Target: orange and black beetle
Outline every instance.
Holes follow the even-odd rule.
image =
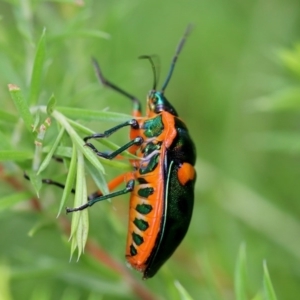
[[[146,116],[142,118],[140,101],[104,78],[99,66],[94,59],[94,64],[99,80],[105,85],[117,91],[132,100],[134,107],[133,114],[134,118],[122,124],[116,126],[102,133],[97,133],[85,138],[86,146],[90,147],[98,156],[108,159],[112,159],[127,149],[139,158],[131,160],[133,170],[114,179],[108,184],[110,191],[125,181],[127,184],[125,189],[104,196],[99,192],[94,194],[85,205],[75,208],[68,208],[66,212],[72,212],[84,209],[99,201],[131,192],[130,202],[129,223],[126,251],[126,258],[130,265],[143,273],[143,278],[149,278],[153,276],[176,249],[184,237],[188,229],[192,215],[194,200],[194,188],[196,177],[194,166],[196,159],[195,146],[184,123],[179,117],[175,109],[165,97],[164,92],[169,82],[178,56],[190,30],[189,26],[177,49],[171,65],[169,73],[161,91],[156,91],[156,79],[152,90],[149,93],[147,99],[147,111]],[[118,130],[130,125],[130,141],[115,151],[109,154],[98,151],[88,140],[108,137]],[[151,57],[147,57],[155,68]]]

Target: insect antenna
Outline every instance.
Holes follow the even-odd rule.
[[[171,78],[176,62],[181,51],[184,45],[187,38],[193,27],[190,23],[187,27],[185,32],[177,48],[174,56],[172,60],[168,75],[162,87],[161,92],[163,94]]]
[[[151,89],[156,90],[158,79],[157,70],[153,59],[154,55],[142,55],[137,58],[142,59],[148,59],[150,62],[152,68],[154,81],[153,84],[153,88]]]

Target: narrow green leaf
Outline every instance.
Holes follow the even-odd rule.
[[[75,128],[87,135],[91,135],[95,133],[96,132],[72,120],[68,119],[68,122]],[[96,139],[97,141],[98,142],[102,144],[112,150],[116,150],[119,149],[120,146],[114,143],[108,139],[103,138],[101,139]],[[133,159],[137,159],[137,156],[136,156],[132,154],[127,151],[123,151],[122,156],[124,156],[124,158]]]
[[[39,110],[34,116],[34,122],[32,127],[32,131],[36,131],[39,129],[37,129],[40,123],[41,116],[41,112]]]
[[[56,105],[56,99],[54,95],[52,94],[48,102],[46,110],[47,110],[47,114],[50,115],[51,115]]]
[[[84,251],[85,245],[87,241],[89,226],[88,209],[85,209],[79,213],[80,215],[79,223],[78,225],[76,237],[78,246],[78,260],[80,256]],[[82,154],[78,150],[78,164],[81,164],[80,173],[82,170],[82,174],[79,174],[79,179],[77,179],[77,181],[76,188],[78,185],[82,186],[82,193],[80,199],[79,205],[82,205],[86,203],[88,199],[87,190],[86,180],[84,166],[84,158]]]
[[[30,171],[26,171],[26,173],[29,177],[30,178],[30,182],[31,182],[36,192],[38,199],[39,197],[39,192],[42,186],[42,179],[41,177],[37,175],[35,171],[29,170]]]
[[[65,107],[57,107],[56,110],[60,112],[69,117],[72,117],[73,119],[90,120],[105,121],[124,122],[129,120],[132,119],[132,116],[124,114],[112,112],[93,110],[83,109],[79,108]]]
[[[42,158],[42,147],[46,132],[48,127],[48,123],[46,121],[44,122],[38,126],[37,131],[37,135],[35,141],[34,140],[35,146],[35,151],[32,164],[32,169],[37,172],[40,166]]]
[[[29,102],[31,105],[35,105],[37,103],[40,87],[45,56],[45,48],[46,50],[45,43],[45,36],[46,30],[44,27],[42,34],[38,43],[34,61],[34,64],[31,78],[30,91]]]
[[[84,143],[80,137],[76,134],[72,134],[71,138],[78,148],[91,163],[101,172],[104,173],[104,169],[102,165],[98,159],[95,155],[95,153],[89,148],[84,146]]]
[[[79,136],[69,123],[67,119],[62,114],[55,110],[52,115],[59,122],[61,126],[65,128],[73,142],[76,146],[84,155],[96,168],[100,170],[104,173],[104,169],[102,165],[96,157],[92,150],[87,147],[84,146],[84,143],[80,136]]]
[[[91,175],[94,181],[99,189],[104,195],[109,193],[105,178],[102,172],[100,172],[88,161],[86,161],[86,166],[87,170]]]
[[[78,254],[77,259],[78,261],[82,253],[84,253],[85,246],[87,241],[88,235],[89,226],[88,209],[86,209],[80,212],[80,218],[77,230],[76,239],[77,237],[78,250]],[[86,198],[84,199],[87,199],[86,185],[85,186],[85,192]]]
[[[54,154],[57,156],[61,157],[70,158],[72,157],[72,149],[71,147],[59,146],[56,149]],[[45,146],[43,149],[43,153],[48,153],[52,148],[52,146]]]
[[[185,288],[181,285],[179,281],[175,281],[174,283],[180,295],[181,300],[193,300],[193,299],[188,293]]]
[[[30,159],[32,159],[33,155],[31,152],[21,151],[7,150],[4,150],[0,151],[0,161],[24,161]]]
[[[109,39],[110,37],[111,36],[107,33],[102,31],[96,30],[79,30],[75,31],[74,30],[70,31],[64,32],[62,34],[58,34],[51,38],[54,40],[66,39],[74,36],[76,37],[80,36],[84,37],[101,38]],[[62,1],[64,2],[68,2],[72,1],[74,4],[74,0],[70,0],[68,1]],[[56,0],[56,1],[61,2],[61,1]]]
[[[246,272],[246,248],[244,243],[240,247],[238,259],[236,263],[235,272],[234,289],[235,287],[235,296],[237,300],[245,300],[247,299],[246,294]]]
[[[77,161],[77,152],[76,147],[73,147],[72,149],[72,153],[70,165],[67,178],[66,181],[65,186],[62,197],[60,202],[60,206],[59,208],[57,217],[59,216],[62,210],[62,209],[65,205],[67,199],[70,194],[73,187],[74,180],[76,175]]]
[[[80,30],[69,33],[72,35],[86,37],[102,38],[109,39],[110,37],[111,36],[107,33],[102,31],[89,29],[90,30]]]
[[[58,145],[62,138],[65,131],[62,127],[56,139],[47,155],[41,164],[37,173],[38,174],[39,174],[44,170],[45,170],[47,166],[48,166],[51,161],[53,155]]]
[[[28,104],[23,96],[23,95],[19,87],[13,84],[8,84],[8,88],[11,96],[17,109],[19,114],[23,120],[28,131],[32,132],[32,127],[34,123],[33,118],[29,110],[29,108]]]
[[[267,264],[265,260],[263,263],[264,275],[263,281],[264,289],[265,300],[277,300],[277,298],[273,287],[269,273],[267,268]]]
[[[28,200],[32,197],[30,196],[32,196],[30,192],[16,192],[10,195],[1,197],[0,200],[0,211],[8,208],[13,206],[17,203]]]
[[[70,238],[75,242],[72,241],[71,257],[76,247],[78,249],[78,259],[84,250],[84,247],[87,240],[89,223],[88,225],[88,210],[86,209],[79,212],[74,212],[72,217],[71,232]],[[87,202],[87,195],[85,175],[84,166],[84,158],[80,150],[77,149],[77,169],[76,188],[76,192],[75,196],[74,207],[81,206]]]
[[[76,207],[81,205],[81,197],[83,193],[82,180],[82,175],[83,171],[82,168],[83,166],[78,164],[78,158],[77,156],[78,152],[76,148],[76,165],[77,169],[76,176],[76,185],[75,190],[76,190],[73,207]],[[76,247],[72,250],[71,248],[71,256],[73,255],[73,251],[79,246],[75,237],[79,222],[80,216],[80,212],[73,212],[72,215],[71,229],[70,238],[71,239],[77,243],[75,243]],[[78,169],[81,168],[81,170]]]
[[[69,124],[73,126],[73,127],[77,129],[76,130],[80,131],[84,134],[87,135],[91,135],[95,133],[96,132],[87,127],[73,120],[68,118],[67,120]]]

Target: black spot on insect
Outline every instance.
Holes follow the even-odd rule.
[[[137,180],[140,184],[146,184],[149,182],[147,180],[142,177],[138,177]]]
[[[140,245],[144,242],[144,241],[143,237],[138,234],[134,232],[132,232],[132,237],[135,244],[139,246]]]
[[[134,247],[132,243],[130,246],[130,252],[131,256],[133,256],[137,255],[137,251],[135,247]]]
[[[138,228],[139,229],[143,231],[147,230],[149,226],[148,222],[144,221],[145,220],[135,218],[135,220],[133,222]]]
[[[147,198],[151,195],[153,194],[154,190],[152,187],[148,187],[144,188],[140,188],[138,191],[138,194],[140,197]]]
[[[136,207],[136,211],[144,215],[145,215],[151,212],[152,210],[152,206],[148,204],[138,204]]]

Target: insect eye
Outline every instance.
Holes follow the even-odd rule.
[[[159,97],[155,95],[153,98],[153,104],[157,104],[157,103],[159,99]]]

